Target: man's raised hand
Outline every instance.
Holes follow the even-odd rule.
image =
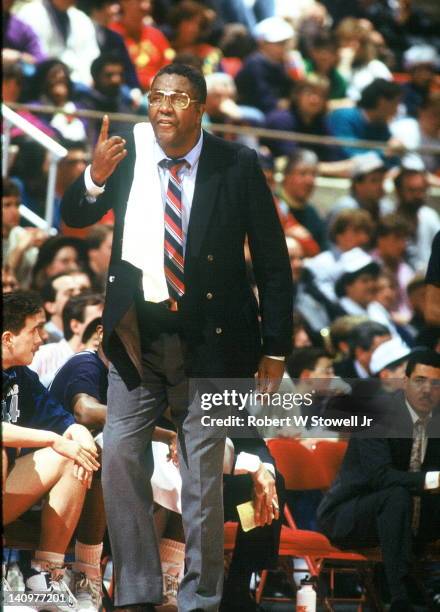
[[[108,178],[114,171],[121,160],[125,158],[127,151],[125,148],[126,141],[122,138],[117,136],[108,137],[109,123],[109,119],[108,115],[104,115],[98,140],[95,149],[91,169],[91,175],[92,181],[97,185],[102,187]]]

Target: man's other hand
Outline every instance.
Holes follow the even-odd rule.
[[[273,393],[277,391],[280,385],[284,372],[285,362],[265,356],[260,361],[257,376],[257,390],[261,393]]]
[[[279,504],[275,484],[275,479],[268,469],[262,464],[255,473],[251,475],[254,486],[254,501],[255,521],[258,526],[270,525],[275,518],[276,521],[279,517]]]

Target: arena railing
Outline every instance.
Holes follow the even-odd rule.
[[[28,136],[47,150],[49,157],[49,164],[46,194],[45,219],[43,220],[29,209],[23,205],[20,208],[20,214],[35,226],[49,230],[52,230],[52,224],[54,204],[55,189],[58,164],[60,160],[67,155],[67,149],[62,146],[13,110],[8,106],[2,103],[3,132],[2,137],[2,177],[4,178],[8,175],[11,133],[12,125],[23,131]]]
[[[351,139],[332,136],[322,136],[277,130],[251,126],[244,126],[225,124],[210,123],[206,125],[209,131],[227,134],[239,134],[261,138],[319,144],[343,146],[390,151],[390,147],[387,143],[376,141]],[[42,105],[15,103],[9,103],[10,107],[16,110],[24,110],[37,114],[51,114],[60,113],[79,118],[102,120],[103,115],[107,114],[111,122],[123,122],[136,123],[147,120],[146,116],[124,113],[107,113],[85,109],[77,109],[73,111],[66,111],[57,107]],[[408,153],[431,154],[440,154],[440,146],[430,145],[425,145],[409,149],[402,147],[392,149],[392,154],[401,155]]]
[[[39,218],[28,209],[21,209],[23,216],[33,224],[39,227],[43,224],[50,225],[53,211],[53,199],[57,165],[59,160],[66,155],[67,151],[52,139],[47,136],[13,111],[25,110],[37,114],[49,114],[60,113],[85,119],[101,121],[104,114],[108,115],[111,122],[135,123],[147,120],[146,116],[122,113],[104,113],[100,111],[81,109],[74,111],[65,111],[57,107],[41,105],[10,103],[2,106],[5,127],[3,137],[3,177],[7,172],[7,161],[8,157],[10,125],[17,125],[31,137],[44,146],[50,142],[51,154],[52,160],[46,198],[46,204],[45,221]],[[365,141],[328,136],[321,136],[276,130],[258,127],[208,123],[205,127],[215,133],[241,135],[298,142],[305,144],[323,144],[356,147],[360,149],[376,149],[380,151],[389,151],[389,147],[386,143],[374,141]],[[348,190],[349,182],[348,178],[322,176],[317,178],[317,190],[320,196],[322,212],[326,213],[337,196]],[[430,145],[426,145],[416,148],[406,149],[402,148],[393,150],[393,154],[403,155],[407,153],[430,154],[436,154],[440,156],[440,146]],[[439,210],[440,206],[440,187],[433,187],[431,191],[430,204]],[[387,192],[392,191],[392,186],[388,185]]]

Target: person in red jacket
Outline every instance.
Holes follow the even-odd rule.
[[[120,20],[109,24],[109,28],[121,35],[128,49],[130,57],[135,67],[141,88],[144,92],[148,91],[153,77],[158,71],[172,60],[174,56],[174,52],[165,36],[155,27],[146,24],[145,19],[151,14],[151,0],[120,0],[121,14]]]

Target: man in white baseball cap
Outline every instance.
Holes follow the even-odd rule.
[[[359,155],[353,158],[353,165],[351,173],[352,178],[355,178],[359,176],[365,176],[365,175],[375,171],[384,169],[385,165],[383,159],[375,152],[371,151],[361,155]]]
[[[342,254],[339,260],[339,265],[340,275],[336,283],[335,290],[336,294],[339,299],[339,303],[348,315],[368,315],[367,309],[369,304],[374,300],[376,292],[376,280],[381,267],[361,248],[357,247]]]
[[[259,22],[254,29],[254,37],[258,42],[275,43],[281,43],[292,39],[294,35],[293,27],[283,18],[274,16],[265,19]]]
[[[402,86],[403,93],[402,102],[406,108],[407,115],[413,117],[417,117],[418,110],[425,99],[428,95],[436,72],[440,64],[440,59],[436,50],[433,46],[424,44],[417,44],[409,48],[404,54],[403,61],[405,70],[410,73],[410,81]]]
[[[402,387],[407,362],[411,352],[410,348],[398,338],[394,338],[379,345],[372,354],[370,364],[370,371],[372,375],[381,379],[387,391],[392,391]]]
[[[253,35],[258,45],[258,50],[246,59],[242,68],[236,76],[236,82],[239,95],[239,103],[256,107],[266,113],[281,107],[287,108],[293,82],[289,76],[285,66],[289,47],[293,44],[294,30],[287,21],[279,17],[270,17],[258,22],[253,31]]]
[[[338,200],[332,208],[330,218],[333,219],[335,214],[343,209],[350,208],[358,208],[366,210],[375,218],[392,212],[394,208],[394,204],[390,198],[385,196],[384,182],[386,173],[386,168],[383,159],[375,152],[371,151],[354,157],[351,172],[351,186],[350,193]]]

